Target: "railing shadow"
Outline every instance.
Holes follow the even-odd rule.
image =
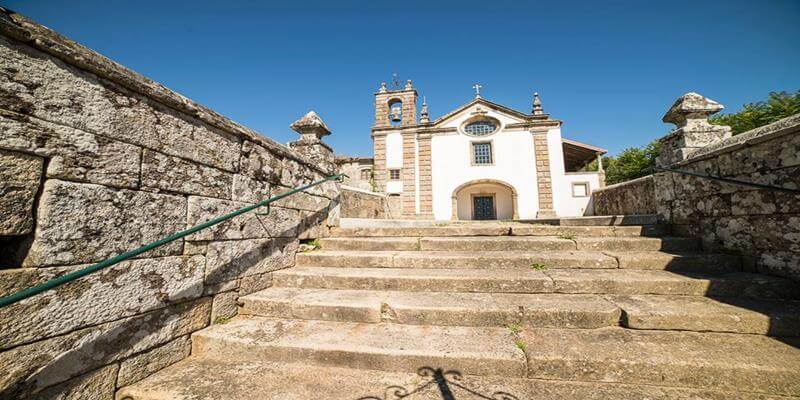
[[[417,374],[427,380],[412,387],[406,387],[399,385],[392,385],[385,388],[382,396],[372,395],[358,398],[358,400],[389,400],[412,399],[418,395],[424,395],[426,400],[434,397],[444,400],[471,399],[500,400],[521,400],[509,392],[501,391],[494,391],[490,393],[482,393],[476,389],[472,388],[465,382],[461,371],[443,369],[425,366],[418,369]],[[463,393],[466,397],[459,395]]]
[[[176,325],[187,324],[182,313],[199,304],[202,295],[198,296],[195,287],[169,294],[171,298],[182,299],[174,302],[165,299],[161,307],[115,320],[103,321],[98,326],[108,325],[107,330],[90,326],[81,326],[52,337],[38,339],[0,351],[0,363],[6,371],[6,376],[0,378],[0,400],[28,398],[33,394],[117,361],[149,350],[179,337],[169,335],[170,330],[176,329]],[[275,256],[296,240],[301,233],[300,229],[308,229],[327,218],[330,208],[341,200],[337,197],[331,200],[331,206],[300,217],[297,224],[293,227],[277,233],[250,249],[205,276],[204,285],[223,283],[246,276],[251,269],[263,273],[294,266],[290,265],[270,265],[265,271],[261,263],[268,257]],[[8,312],[31,313],[25,301],[7,306]],[[71,282],[53,290],[69,290],[70,285],[81,284],[80,280]],[[236,217],[258,218],[255,212]],[[112,266],[108,269],[122,268],[125,264]],[[151,346],[143,347],[142,342],[152,342]],[[206,314],[205,327],[211,322]],[[59,315],[61,320],[69,315]],[[2,329],[14,329],[13,325]],[[101,303],[95,307],[104,307]]]

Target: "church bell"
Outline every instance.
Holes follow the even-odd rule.
[[[393,106],[391,107],[390,118],[392,122],[401,122],[402,120],[402,110],[401,106],[397,105],[399,106]]]

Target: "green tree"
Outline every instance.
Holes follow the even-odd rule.
[[[715,116],[709,119],[709,122],[719,125],[727,125],[731,127],[734,135],[748,131],[758,127],[766,125],[788,116],[800,113],[800,89],[792,94],[784,91],[780,92],[771,92],[766,101],[761,101],[753,103],[745,104],[742,109],[734,113]]]
[[[614,184],[638,178],[652,173],[652,168],[655,164],[655,160],[659,152],[660,142],[654,141],[645,146],[627,148],[615,157],[604,157],[604,166],[606,173],[606,182],[609,184]]]

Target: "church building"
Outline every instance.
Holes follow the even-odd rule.
[[[562,138],[561,131],[562,122],[545,113],[539,95],[534,92],[530,114],[522,112],[491,102],[480,96],[480,85],[475,85],[475,97],[469,102],[434,120],[430,118],[425,100],[417,116],[418,95],[410,80],[403,86],[390,90],[383,83],[375,96],[375,121],[371,131],[374,154],[371,174],[364,171],[370,167],[360,159],[358,180],[371,176],[373,191],[385,193],[402,218],[446,220],[510,220],[591,215],[590,193],[604,184],[604,172],[585,172],[585,167],[607,151],[601,148]]]

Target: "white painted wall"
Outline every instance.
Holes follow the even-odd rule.
[[[512,219],[513,215],[513,202],[511,190],[501,185],[487,183],[467,187],[461,190],[457,193],[458,215],[459,220],[468,220],[472,219],[473,210],[472,197],[473,194],[495,194],[495,206],[497,219],[504,220]]]
[[[450,220],[452,215],[452,199],[453,191],[462,184],[479,179],[492,179],[504,182],[514,187],[518,196],[518,212],[521,219],[535,219],[538,205],[535,164],[533,160],[533,141],[530,133],[524,130],[512,131],[504,130],[505,124],[522,121],[488,109],[484,105],[483,110],[487,111],[486,115],[498,119],[501,123],[501,130],[493,135],[477,138],[458,133],[438,134],[432,138],[432,169],[433,209],[435,220]],[[494,156],[494,164],[490,166],[471,166],[471,145],[472,141],[492,141]],[[464,121],[470,118],[475,105],[442,124],[442,127],[460,127]]]
[[[386,172],[387,176],[386,189],[386,193],[391,194],[403,193],[403,185],[401,180],[388,180],[389,169],[401,169],[403,166],[403,139],[400,132],[391,132],[386,135]]]
[[[596,172],[571,172],[565,174],[563,181],[565,187],[561,193],[560,209],[557,212],[559,216],[574,216],[591,215],[593,214],[590,203],[590,198],[591,192],[599,188],[599,174]],[[572,183],[578,183],[581,182],[589,182],[589,196],[585,197],[574,197],[572,190]]]

